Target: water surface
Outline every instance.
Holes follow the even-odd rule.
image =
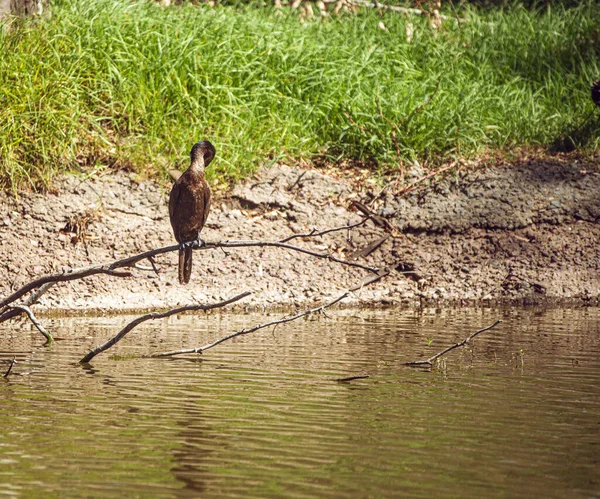
[[[530,308],[494,310],[331,311],[328,317],[304,320],[238,338],[203,354],[170,359],[142,359],[135,355],[199,346],[235,330],[274,318],[263,315],[195,315],[144,324],[86,368],[76,363],[85,353],[117,332],[131,317],[44,319],[48,329],[65,340],[43,348],[41,337],[26,321],[0,326],[0,360],[18,359],[12,375],[0,382],[0,495],[11,497],[311,497],[600,497],[600,311],[596,308],[547,310]],[[402,363],[430,356],[500,318],[504,323],[477,337],[471,348],[452,351],[433,371],[406,367]],[[334,380],[353,375],[371,376],[344,384]]]

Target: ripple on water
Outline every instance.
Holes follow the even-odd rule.
[[[0,360],[19,359],[14,374],[0,386],[0,493],[7,496],[130,497],[455,497],[509,496],[580,497],[600,495],[600,312],[595,309],[505,309],[393,311],[335,311],[330,319],[306,320],[240,338],[200,355],[163,360],[130,357],[151,352],[199,346],[226,333],[266,319],[257,315],[187,316],[139,327],[109,352],[96,358],[90,368],[76,364],[86,350],[116,333],[128,318],[52,319],[47,327],[65,340],[46,348],[24,321],[17,330],[3,326],[0,342]],[[405,367],[401,363],[429,356],[501,317],[504,323],[477,338],[469,348],[454,350],[433,372]],[[336,378],[367,373],[370,378],[341,384]]]

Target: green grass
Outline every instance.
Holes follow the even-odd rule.
[[[263,8],[184,6],[165,9],[151,3],[126,0],[56,0],[48,18],[20,21],[2,29],[0,48],[0,184],[11,188],[48,186],[57,172],[85,167],[126,166],[148,174],[183,165],[193,142],[206,137],[215,143],[218,153],[212,179],[232,180],[249,174],[265,161],[281,158],[293,160],[324,155],[335,160],[359,160],[381,170],[397,168],[399,158],[390,132],[394,129],[402,158],[436,165],[455,155],[471,156],[507,147],[550,144],[558,136],[576,128],[594,108],[588,93],[592,80],[600,78],[600,10],[593,1],[572,9],[556,8],[534,13],[516,5],[504,11],[461,9],[462,25],[448,20],[440,31],[432,29],[425,18],[370,12],[302,22],[297,15]],[[598,126],[588,127],[587,149],[599,147]],[[412,23],[414,34],[410,44],[406,37],[407,23]],[[377,27],[382,20],[387,30]]]

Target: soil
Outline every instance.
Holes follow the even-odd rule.
[[[389,222],[388,232],[370,221],[364,227],[294,242],[316,251],[327,251],[340,258],[348,258],[388,234],[388,238],[369,255],[356,261],[373,267],[393,269],[390,276],[347,297],[345,304],[418,305],[426,303],[462,304],[516,302],[537,304],[550,302],[597,303],[600,298],[600,167],[598,163],[567,158],[527,160],[488,169],[463,172],[419,188],[404,196],[393,195],[393,184],[356,183],[354,174],[274,165],[217,197],[202,235],[208,241],[241,239],[278,240],[293,234],[345,225],[362,219],[360,214],[348,206],[358,200]],[[140,179],[131,173],[112,171],[88,176],[65,176],[57,182],[54,194],[20,193],[18,197],[0,192],[0,296],[4,296],[40,275],[117,259],[174,243],[167,214],[168,185]],[[304,306],[334,297],[365,279],[368,272],[280,248],[241,248],[195,251],[192,279],[188,286],[178,284],[176,252],[157,257],[158,275],[149,267],[133,270],[133,277],[121,278],[99,275],[55,286],[41,298],[37,309],[56,312],[107,312],[165,308],[197,302],[214,302],[247,290],[254,293],[242,303],[244,307]],[[424,174],[415,167],[406,177],[418,179]]]

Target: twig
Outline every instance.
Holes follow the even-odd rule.
[[[306,311],[293,316],[280,319],[266,323],[257,325],[251,328],[235,332],[219,339],[213,342],[197,348],[152,354],[145,357],[163,357],[194,353],[201,353],[222,343],[238,336],[245,335],[270,326],[276,326],[285,323],[290,322],[332,306],[347,297],[351,291],[347,291],[334,300],[326,304]]]
[[[160,319],[164,318],[187,311],[208,310],[225,306],[240,300],[251,294],[251,292],[244,292],[234,297],[224,301],[207,305],[196,304],[181,307],[160,313],[151,313],[141,316],[130,322],[115,336],[103,344],[93,349],[84,357],[78,362],[82,363],[88,363],[97,355],[103,352],[115,344],[137,326],[142,323],[148,320]]]
[[[157,267],[153,257],[148,257],[149,262],[151,263],[152,269],[155,273],[157,275],[159,275],[159,271]]]
[[[398,126],[406,122],[413,116],[422,112],[433,100],[439,89],[442,79],[440,78],[437,83],[432,93],[426,101],[420,106],[406,116],[399,122],[396,124],[396,128],[399,132]]]
[[[365,258],[376,250],[386,241],[391,237],[391,234],[387,233],[382,237],[377,239],[366,246],[348,256],[348,260],[356,260],[360,258]]]
[[[13,358],[9,365],[8,369],[7,370],[3,376],[5,378],[7,378],[10,374],[14,365],[17,363],[16,358]]]
[[[22,305],[15,305],[11,307],[17,309],[18,309],[26,313],[26,314],[30,320],[34,325],[46,339],[47,343],[52,343],[54,340],[53,336],[48,332],[38,320],[35,316],[33,312],[28,306]]]
[[[33,293],[29,297],[22,305],[30,306],[36,303],[43,294],[56,284],[56,282],[48,282],[40,287]],[[4,312],[0,314],[0,323],[4,322],[23,313],[23,310],[14,307],[10,307],[6,306]]]
[[[370,377],[369,375],[356,375],[358,376],[353,376],[342,378],[337,379],[334,381],[339,382],[347,382],[360,379],[366,379]]]
[[[435,171],[428,174],[416,180],[410,184],[399,191],[397,193],[398,196],[410,192],[415,187],[419,184],[429,179],[456,167],[455,162],[453,164]]]
[[[370,276],[364,281],[357,286],[348,290],[333,300],[323,305],[302,312],[290,317],[286,317],[266,323],[257,325],[248,329],[243,329],[223,337],[213,342],[200,347],[152,354],[144,356],[149,358],[166,357],[194,353],[199,354],[224,342],[239,336],[249,334],[261,329],[294,321],[308,315],[323,311],[340,302],[353,292],[361,289],[365,286],[377,281],[388,274],[383,272],[381,275],[374,276]]]
[[[350,113],[349,112],[345,112],[346,115],[351,123],[362,131],[366,133],[366,129],[365,128],[354,121]]]
[[[135,260],[126,264],[120,264],[123,260],[114,264],[98,265],[77,269],[57,274],[47,275],[30,282],[0,302],[0,308],[13,302],[25,294],[39,287],[49,283],[53,283],[64,282],[79,279],[93,275],[100,274],[106,274],[119,277],[127,277],[131,276],[131,272],[116,272],[114,268],[132,265],[139,260],[148,256],[145,253],[142,258],[132,257],[125,260]],[[178,246],[168,247],[168,251],[174,251]],[[160,249],[151,251],[160,252],[167,252],[160,250],[165,250],[165,247]]]
[[[162,254],[180,250],[178,244],[151,250],[119,260],[102,264],[98,264],[68,271],[63,273],[46,275],[28,283],[0,302],[0,309],[12,303],[34,289],[49,283],[63,282],[75,280],[98,274],[106,274],[119,277],[128,277],[133,275],[129,272],[118,271],[115,269],[134,266],[138,261]],[[362,269],[377,274],[378,269],[353,262],[345,261],[327,253],[320,253],[278,241],[250,241],[225,241],[208,243],[195,250],[207,250],[217,248],[262,247],[278,247],[298,252],[344,265]],[[3,316],[0,316],[1,322]]]
[[[403,170],[403,163],[400,149],[394,129],[394,128],[398,129],[398,125],[394,123],[390,120],[384,115],[380,105],[378,102],[378,110],[380,115],[390,126],[392,128],[391,133],[392,139],[395,147],[398,160],[401,171]]]
[[[498,320],[489,326],[479,330],[473,333],[468,337],[460,342],[453,345],[447,348],[441,352],[433,356],[426,360],[422,361],[407,362],[405,365],[409,366],[430,365],[438,358],[444,355],[450,351],[456,348],[463,346],[476,336],[481,333],[485,331],[489,330],[493,328],[498,324],[502,322],[501,320]]]
[[[304,176],[305,176],[308,171],[309,170],[304,170],[297,178],[295,182],[286,189],[289,191],[290,191],[294,189],[299,183]]]
[[[381,216],[375,214],[368,208],[362,203],[358,201],[352,201],[348,207],[352,207],[361,212],[368,217],[378,226],[385,229],[387,231],[394,232],[395,228],[388,220]]]
[[[295,234],[288,237],[279,241],[281,243],[285,243],[293,239],[298,238],[315,237],[319,237],[329,233],[345,230],[350,230],[358,227],[366,223],[371,217],[367,217],[358,222],[357,223],[325,230],[319,232],[316,228],[313,228],[310,233],[300,234]]]
[[[295,251],[331,261],[345,265],[354,267],[374,273],[378,273],[379,269],[358,264],[337,258],[327,253],[319,253],[299,247],[280,242],[252,241],[223,241],[225,242],[213,243],[209,243],[204,247],[199,249],[206,249],[222,247],[232,248],[239,247],[278,247]]]

